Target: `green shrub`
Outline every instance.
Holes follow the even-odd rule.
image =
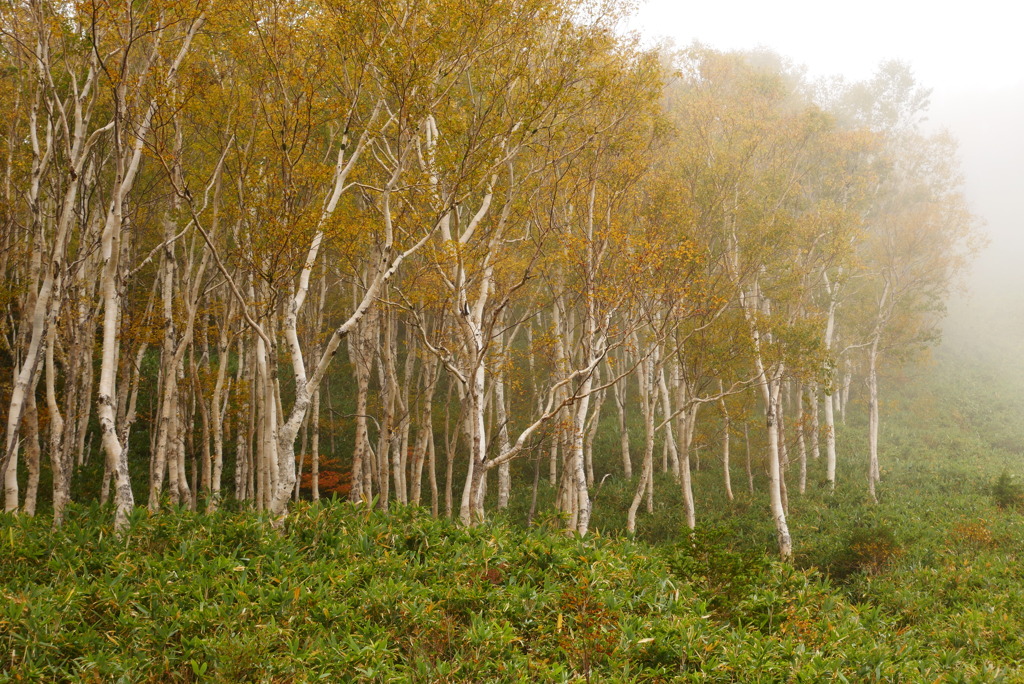
[[[766,583],[772,583],[771,563],[765,554],[738,549],[729,545],[726,530],[719,528],[702,528],[693,531],[684,541],[665,549],[666,560],[674,575],[692,586],[715,614],[734,623],[754,624],[760,628],[766,626],[769,607],[751,601],[751,597],[765,597],[771,593],[764,591]]]
[[[902,552],[902,547],[897,540],[892,528],[884,524],[856,527],[833,558],[827,563],[825,568],[828,575],[841,582],[849,580],[853,575],[877,575],[896,557]]]
[[[1006,509],[1017,508],[1024,500],[1024,488],[1016,481],[1017,480],[1004,469],[992,487],[992,496],[997,507],[1001,509]]]

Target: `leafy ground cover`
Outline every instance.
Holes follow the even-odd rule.
[[[579,541],[543,527],[526,530],[500,522],[467,529],[409,508],[377,513],[336,502],[299,508],[282,534],[254,514],[136,516],[129,534],[115,538],[93,521],[109,519],[92,508],[76,508],[61,532],[51,534],[45,519],[5,518],[0,576],[0,647],[7,681],[743,681],[1011,681],[1021,608],[1013,563],[993,563],[1003,536],[1019,532],[1009,521],[977,528],[970,553],[958,547],[929,564],[902,566],[899,574],[864,577],[857,602],[815,572],[776,563],[764,555],[734,552],[709,532],[681,543],[659,547],[598,536]],[[934,613],[967,603],[976,606],[938,633]],[[992,657],[997,645],[1007,655]]]
[[[900,380],[902,391],[884,408],[881,501],[868,503],[863,482],[864,427],[854,410],[840,434],[842,471],[834,495],[813,481],[803,497],[790,490],[790,520],[797,545],[794,565],[776,563],[766,500],[738,490],[736,502],[723,500],[719,469],[707,459],[696,476],[699,525],[694,535],[684,533],[676,484],[660,480],[655,514],[643,515],[636,540],[619,532],[630,488],[611,479],[598,492],[597,533],[582,540],[564,535],[553,520],[525,527],[521,510],[469,529],[409,507],[380,512],[336,502],[299,505],[281,533],[256,513],[222,511],[212,516],[173,512],[151,517],[140,508],[124,537],[110,535],[110,514],[95,507],[72,506],[65,527],[52,533],[48,518],[0,517],[0,681],[253,682],[526,682],[1024,682],[1024,512],[1020,504],[1022,422],[994,377],[982,383],[947,364]]]

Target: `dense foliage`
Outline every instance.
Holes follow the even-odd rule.
[[[951,392],[957,380],[933,380],[929,371],[905,386],[899,397],[918,406],[887,425],[908,439],[891,450],[885,495],[874,505],[852,483],[829,495],[823,487],[793,501],[795,532],[801,540],[794,567],[771,559],[772,529],[753,501],[706,501],[716,516],[690,536],[669,503],[651,518],[672,528],[663,534],[650,526],[640,532],[658,543],[622,540],[613,528],[584,539],[566,536],[552,519],[527,528],[508,519],[470,528],[432,517],[418,507],[393,506],[389,512],[329,500],[298,507],[281,533],[254,512],[135,514],[123,537],[112,534],[108,516],[94,507],[72,507],[62,530],[51,532],[48,519],[6,516],[0,529],[0,647],[6,680],[215,681],[803,681],[1018,682],[1024,648],[1018,636],[1024,626],[1024,518],[992,495],[1003,470],[1019,471],[1018,456],[999,447],[1000,435],[984,436],[942,417],[971,407],[971,396]],[[713,498],[720,489],[697,482],[698,490]],[[1014,421],[1007,411],[993,417]],[[621,497],[608,508],[628,505]]]
[[[7,680],[212,681],[758,681],[995,681],[1023,656],[1016,635],[1024,615],[1019,591],[1008,586],[1022,579],[1014,564],[991,565],[1009,539],[951,542],[935,563],[865,580],[865,597],[855,603],[812,571],[798,571],[763,557],[738,554],[708,536],[659,548],[599,537],[581,541],[542,527],[526,532],[498,523],[467,529],[404,507],[387,515],[336,502],[302,507],[280,535],[255,514],[136,516],[124,538],[103,531],[94,509],[74,508],[60,534],[52,535],[42,520],[5,520],[5,561],[0,577],[4,601],[0,627]],[[998,523],[1001,536],[1021,528]],[[926,590],[939,605],[924,602]]]

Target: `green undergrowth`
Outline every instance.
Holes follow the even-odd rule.
[[[49,519],[0,516],[0,682],[878,682],[1024,682],[1024,504],[1024,424],[1011,380],[940,360],[939,366],[892,379],[882,407],[881,482],[876,503],[866,493],[866,423],[856,395],[846,424],[838,426],[839,476],[835,493],[823,486],[823,461],[810,462],[807,492],[799,494],[793,467],[789,472],[789,519],[796,550],[792,565],[774,561],[774,535],[765,490],[763,463],[754,458],[755,495],[747,493],[742,449],[733,462],[734,501],[725,499],[720,463],[707,455],[694,475],[698,528],[692,535],[685,529],[679,487],[668,474],[657,474],[653,514],[641,508],[635,540],[621,532],[635,484],[616,476],[618,442],[595,445],[594,533],[582,540],[566,535],[550,512],[554,490],[541,482],[538,524],[526,525],[529,491],[520,487],[508,512],[472,529],[399,505],[387,513],[333,501],[297,505],[281,532],[256,513],[228,509],[212,515],[170,511],[152,517],[139,508],[123,536],[111,534],[109,509],[72,505],[64,528],[51,532]]]
[[[137,513],[125,535],[112,535],[98,509],[74,507],[61,531],[51,534],[47,519],[3,518],[0,541],[0,678],[7,681],[267,681],[449,681],[683,681],[708,682],[929,681],[998,681],[995,667],[930,649],[925,636],[887,612],[854,604],[817,575],[757,556],[737,555],[710,535],[659,548],[597,536],[582,541],[548,528],[521,529],[497,522],[468,529],[405,507],[384,514],[337,502],[298,507],[280,534],[256,514]]]

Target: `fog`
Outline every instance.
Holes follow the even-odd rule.
[[[991,243],[977,257],[965,279],[965,290],[952,300],[946,326],[947,346],[966,354],[975,346],[1012,355],[1005,360],[1015,366],[1023,365],[1018,353],[1024,348],[1019,341],[1024,330],[1024,122],[1024,84],[1017,87],[935,99],[932,119],[945,125],[959,140],[966,194],[975,213],[983,220]]]
[[[856,5],[795,0],[762,3],[751,0],[728,0],[718,3],[680,3],[675,0],[652,0],[642,4],[629,25],[651,43],[667,38],[680,47],[697,41],[721,50],[770,49],[806,68],[809,79],[839,77],[851,82],[869,78],[881,62],[896,59],[910,65],[921,86],[933,89],[928,127],[947,129],[959,140],[966,196],[989,237],[989,246],[980,252],[963,279],[964,289],[953,296],[945,326],[945,351],[957,354],[999,354],[1024,374],[1024,327],[1024,71],[1024,45],[1006,3],[993,0],[972,1],[968,11],[939,11],[922,3],[893,0],[866,0]]]

